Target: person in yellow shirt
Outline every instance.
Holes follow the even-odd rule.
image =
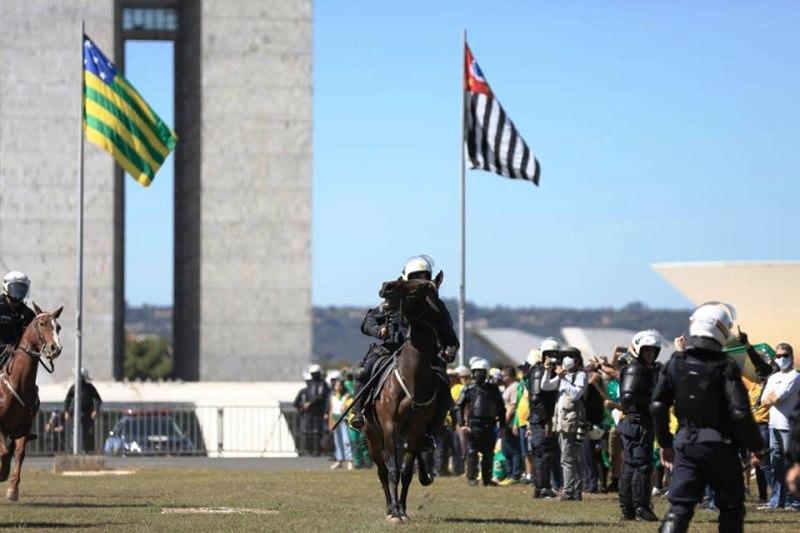
[[[461,428],[453,421],[454,429],[452,435],[451,449],[452,467],[452,473],[457,476],[462,476],[465,472],[465,448],[466,450],[465,436]],[[451,380],[450,392],[454,402],[458,399],[462,390],[470,380],[470,370],[465,366],[462,365],[455,368]]]
[[[747,390],[752,412],[760,433],[764,439],[768,442],[769,434],[769,406],[762,405],[761,401],[763,392],[766,382],[766,378],[758,377],[754,382],[743,376],[743,381]],[[772,470],[770,461],[762,461],[756,468],[756,479],[758,487],[759,502],[766,502],[768,497],[767,492],[767,487],[771,485],[772,479]],[[749,481],[749,468],[745,470],[746,481]]]

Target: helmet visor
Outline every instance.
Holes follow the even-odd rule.
[[[18,300],[23,300],[27,296],[28,290],[28,285],[24,283],[20,282],[12,282],[7,285],[6,290],[8,295],[12,298]]]

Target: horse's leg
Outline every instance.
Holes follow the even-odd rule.
[[[388,474],[386,465],[384,461],[383,452],[376,437],[370,429],[367,429],[366,434],[368,445],[371,456],[377,468],[380,481],[384,492],[386,504],[386,515],[387,521],[391,516],[391,500],[388,485]]]
[[[391,517],[390,521],[394,523],[402,523],[402,518],[400,513],[398,495],[397,490],[400,479],[398,444],[396,437],[393,430],[395,428],[384,427],[384,456],[388,471],[388,485],[390,497]]]
[[[418,454],[405,453],[403,461],[402,478],[401,476],[402,486],[399,503],[400,507],[400,515],[404,523],[409,520],[406,508],[408,491],[413,478],[415,460]]]
[[[14,449],[15,462],[6,496],[11,501],[17,501],[19,496],[19,486],[22,464],[25,457],[25,452],[29,431],[25,431],[22,436],[16,439],[14,443],[15,451]]]
[[[431,476],[426,464],[421,455],[417,453],[416,458],[419,469],[419,476],[418,474],[419,481],[422,486],[428,486],[432,483],[434,478]]]
[[[0,482],[4,482],[8,479],[10,468],[11,455],[12,451],[7,443],[7,438],[4,432],[0,429]]]

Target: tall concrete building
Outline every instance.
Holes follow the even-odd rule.
[[[0,268],[25,270],[33,279],[32,297],[45,309],[65,305],[62,360],[57,361],[56,380],[71,377],[76,307],[76,187],[81,65],[80,20],[85,20],[87,34],[124,70],[124,42],[129,39],[165,39],[174,41],[175,89],[175,129],[179,137],[175,153],[174,216],[174,234],[174,316],[175,376],[187,380],[234,380],[251,381],[296,379],[311,357],[310,237],[311,233],[311,68],[312,8],[310,0],[35,0],[0,2]],[[121,379],[124,347],[124,190],[122,173],[108,154],[87,143],[85,150],[85,269],[83,358],[96,379]]]

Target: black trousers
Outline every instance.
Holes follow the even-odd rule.
[[[467,447],[466,470],[467,480],[477,480],[478,454],[481,453],[481,462],[480,460],[482,483],[485,485],[491,482],[492,476],[492,471],[494,451],[496,439],[495,429],[494,425],[477,422],[470,422],[469,426],[470,430],[467,434]]]
[[[551,476],[555,443],[553,435],[546,435],[545,426],[543,423],[530,423],[529,428],[531,432],[531,444],[533,456],[534,472],[533,480],[535,491],[540,491],[543,489],[551,489]]]
[[[623,512],[630,513],[639,508],[650,508],[652,483],[651,479],[653,470],[652,460],[654,437],[654,431],[649,416],[645,417],[629,413],[621,422],[618,427],[621,436],[623,447],[623,465],[619,481],[619,501]]]
[[[671,525],[670,531],[682,532],[687,531],[696,504],[701,501],[706,485],[710,485],[715,492],[717,505],[720,509],[719,520],[719,532],[742,532],[745,512],[744,503],[744,485],[741,462],[734,446],[723,442],[680,443],[675,446],[675,460],[669,490],[669,500],[671,505],[664,522]]]

